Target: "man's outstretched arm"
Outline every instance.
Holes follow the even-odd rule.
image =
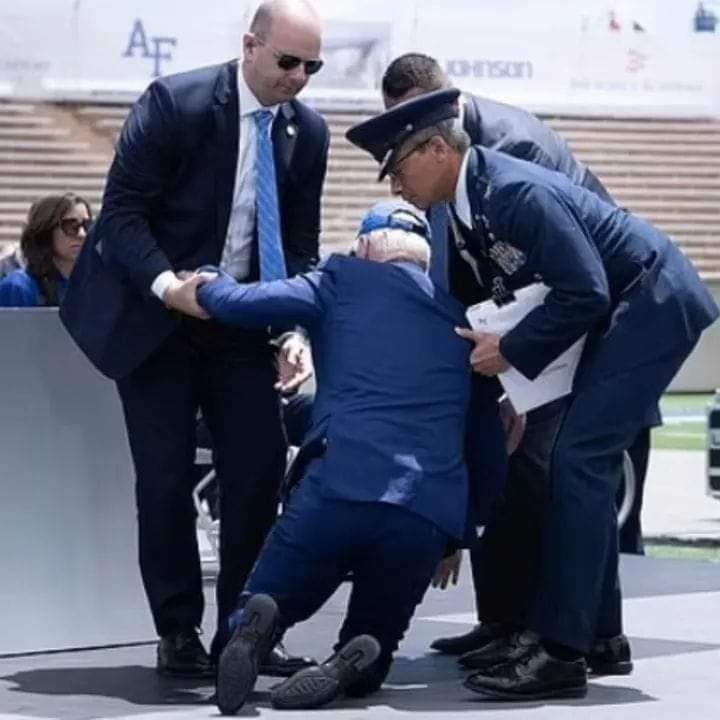
[[[251,328],[271,326],[284,327],[299,325],[309,328],[318,321],[323,312],[329,279],[321,270],[290,279],[242,284],[224,274],[219,274],[217,278],[198,287],[197,298],[199,303],[211,317],[225,324]]]

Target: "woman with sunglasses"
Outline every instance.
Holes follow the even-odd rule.
[[[51,195],[38,200],[31,206],[26,224],[21,236],[20,245],[26,268],[14,271],[0,282],[0,307],[58,306],[63,298],[69,276],[86,238],[92,218],[90,206],[83,198],[72,193],[60,195]]]

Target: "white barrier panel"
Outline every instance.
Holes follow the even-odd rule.
[[[671,383],[669,390],[673,392],[709,392],[720,387],[720,364],[718,360],[720,356],[720,320],[716,322],[704,332],[698,344]],[[708,285],[716,301],[720,305],[720,283],[711,281]]]
[[[155,637],[141,583],[137,560],[136,520],[133,473],[120,405],[114,384],[99,375],[77,349],[61,325],[56,310],[46,309],[0,310],[0,376],[3,380],[0,395],[0,546],[3,555],[0,594],[0,654],[108,645],[150,640]]]
[[[459,87],[536,110],[589,114],[720,116],[720,41],[716,34],[720,0],[699,4],[694,0],[617,0],[610,7],[593,0],[546,0],[529,4],[526,0],[449,0],[439,3],[416,0],[315,0],[325,22],[323,54],[327,65],[309,84],[305,97],[320,102],[379,105],[379,81],[389,58],[415,50],[437,55]],[[92,0],[26,0],[0,12],[0,96],[59,99],[134,98],[154,77],[223,61],[241,54],[242,36],[257,4],[256,0],[205,0],[200,7],[195,0],[174,0],[171,13],[166,0]]]

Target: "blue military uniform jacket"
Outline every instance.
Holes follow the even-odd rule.
[[[399,505],[430,520],[449,535],[458,538],[465,532],[468,490],[464,451],[464,435],[470,392],[469,344],[454,333],[454,326],[465,324],[463,307],[446,293],[438,289],[418,267],[404,263],[380,263],[334,255],[319,270],[290,280],[244,285],[222,278],[199,289],[199,302],[219,321],[247,327],[293,322],[303,325],[311,338],[318,383],[311,428],[305,444],[325,444],[319,470],[323,495],[361,502],[386,502]]]
[[[682,344],[693,344],[718,314],[716,303],[688,260],[669,238],[644,221],[599,199],[595,194],[570,182],[566,176],[491,150],[475,147],[470,150],[466,178],[473,228],[458,224],[469,251],[478,259],[485,291],[502,300],[509,291],[540,280],[551,288],[546,300],[502,339],[500,347],[503,356],[528,378],[535,378],[544,367],[585,333],[591,333],[582,363],[596,372],[608,375],[648,364]]]

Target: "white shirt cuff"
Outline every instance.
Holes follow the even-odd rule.
[[[175,274],[172,270],[168,270],[161,273],[155,279],[151,285],[151,290],[162,302],[164,299],[164,295],[167,290],[177,279]]]

